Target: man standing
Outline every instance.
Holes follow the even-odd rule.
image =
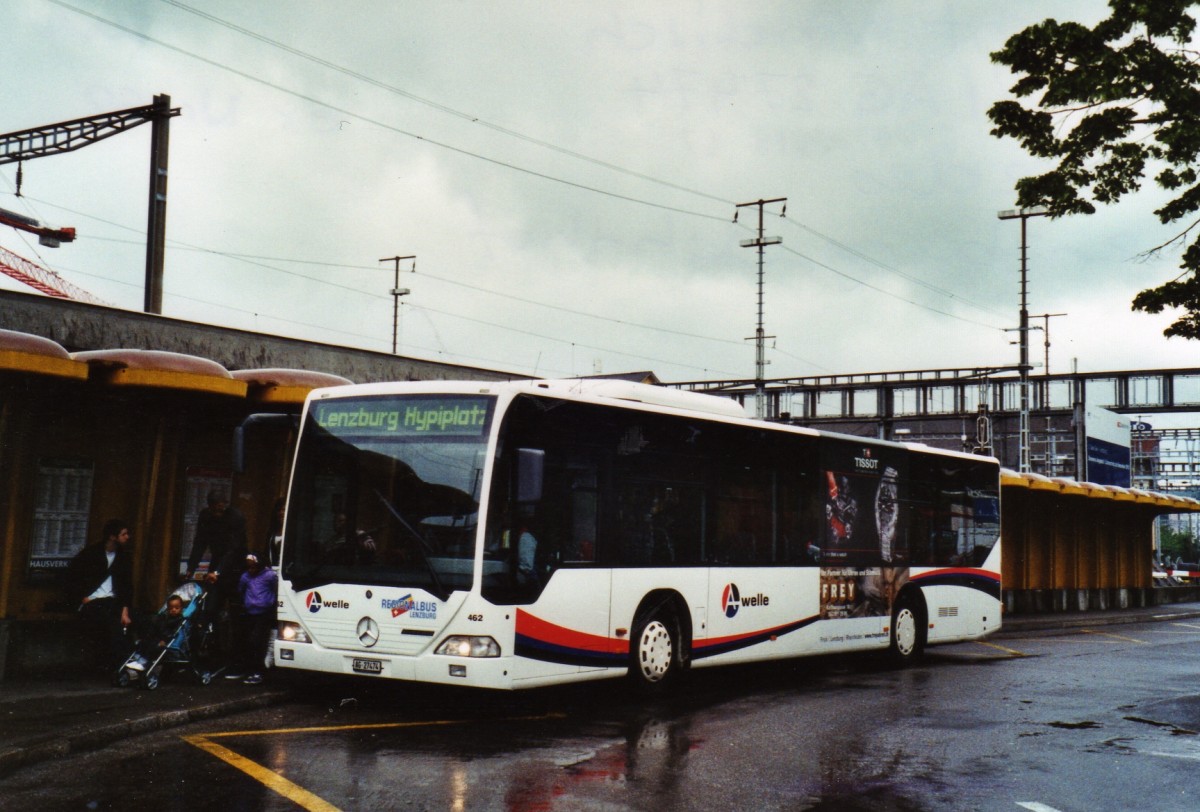
[[[126,522],[113,518],[104,524],[102,541],[84,548],[72,559],[67,572],[68,600],[77,605],[89,644],[93,648],[97,665],[104,670],[115,669],[128,653],[129,646],[125,631],[132,623],[130,610],[133,596],[133,571],[131,554],[128,548],[130,534]]]
[[[230,506],[226,494],[213,489],[207,496],[207,507],[199,513],[185,579],[191,580],[206,551],[209,555],[208,571],[205,579],[210,593],[205,605],[205,621],[214,622],[218,650],[225,664],[231,664],[234,657],[234,614],[227,605],[236,595],[239,578],[244,569],[247,544],[244,518],[237,510]]]
[[[207,507],[200,512],[197,521],[194,539],[188,562],[186,578],[191,580],[207,549],[209,553],[209,565],[206,581],[216,589],[217,603],[221,604],[236,588],[240,575],[244,568],[247,545],[244,519],[238,511],[230,506],[224,493],[213,490],[207,496]]]

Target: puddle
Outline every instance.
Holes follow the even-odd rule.
[[[1101,727],[1099,723],[1092,721],[1073,722],[1056,721],[1047,723],[1047,726],[1063,729],[1073,730],[1082,729],[1097,729]]]
[[[1135,716],[1126,716],[1125,719],[1132,722],[1149,725],[1160,728],[1169,730],[1171,735],[1184,736],[1193,736],[1198,735],[1196,731],[1179,727],[1171,723],[1163,722]]]

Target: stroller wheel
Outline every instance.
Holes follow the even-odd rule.
[[[127,669],[122,668],[114,678],[114,684],[118,687],[124,688],[129,686],[130,682],[131,682],[130,675]]]
[[[212,680],[212,674],[207,671],[199,673],[199,677],[201,684],[206,686],[210,684]]]
[[[147,690],[154,690],[158,688],[160,683],[160,669],[158,668],[153,669],[146,675],[144,684]]]

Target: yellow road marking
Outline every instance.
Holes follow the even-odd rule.
[[[190,744],[218,758],[246,774],[266,787],[311,812],[340,812],[339,808],[272,771],[200,735],[182,737]]]
[[[282,735],[301,733],[316,733],[355,730],[371,730],[445,726],[466,724],[467,720],[422,721],[287,728],[243,731],[229,731],[180,737],[186,742],[212,755],[244,773],[268,788],[310,812],[342,812],[339,808],[269,769],[211,740],[214,739],[241,736]],[[504,722],[524,721],[565,718],[565,714],[556,713],[538,716],[516,717],[494,720]]]
[[[1016,657],[1024,657],[1028,656],[1026,653],[999,645],[994,643],[983,641],[974,641],[976,644],[1001,651]]]
[[[204,734],[205,738],[213,739],[240,736],[271,735],[283,735],[301,733],[337,732],[351,730],[365,730],[396,729],[410,727],[432,727],[458,725],[477,722],[481,720],[431,720],[427,721],[418,721],[364,724],[354,724],[327,726],[287,728],[241,731],[229,731]],[[490,721],[504,722],[504,723],[565,718],[565,714],[553,713],[538,716],[516,717],[507,717]]]
[[[1140,644],[1146,644],[1148,642],[1125,636],[1104,632],[1086,629],[1084,629],[1079,631],[1083,634],[1088,634],[1097,636],[1108,637],[1118,640]]]

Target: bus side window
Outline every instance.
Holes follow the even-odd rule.
[[[616,549],[613,563],[619,566],[646,566],[650,564],[652,541],[649,522],[651,497],[646,483],[627,481],[619,484],[616,499],[614,538]]]
[[[597,536],[598,496],[596,485],[597,478],[595,468],[572,471],[569,503],[570,515],[569,533],[563,556],[565,562],[593,563],[596,559],[595,542]]]
[[[771,563],[774,551],[772,541],[771,472],[763,468],[755,469],[746,467],[724,471],[723,481],[717,491],[715,525],[717,548],[714,552],[714,561],[718,563],[746,565]]]

